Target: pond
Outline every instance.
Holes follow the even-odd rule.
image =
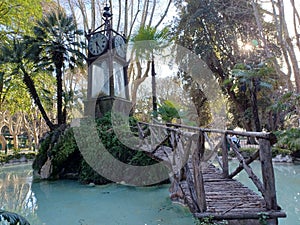
[[[169,198],[168,185],[142,188],[140,187],[131,187],[114,184],[93,187],[86,185],[82,185],[75,181],[32,182],[32,174],[31,165],[21,165],[17,166],[0,167],[0,207],[6,210],[16,212],[24,216],[30,221],[31,225],[56,225],[60,224],[69,225],[173,225],[191,225],[195,224],[192,216],[186,207],[171,202]],[[287,214],[287,218],[280,219],[279,225],[291,225],[300,224],[300,165],[290,164],[279,164],[275,163],[274,167],[276,178],[276,186],[279,205],[284,209]],[[247,175],[242,172],[237,178],[243,182],[250,183]],[[254,162],[253,169],[259,171],[259,162]],[[231,165],[238,163],[233,161]]]
[[[0,167],[0,207],[5,210],[16,212],[28,219],[31,225],[56,225],[60,224],[69,225],[152,225],[190,225],[194,224],[194,220],[191,214],[187,208],[177,204],[172,203],[169,198],[168,185],[152,187],[131,187],[114,184],[93,187],[86,185],[82,185],[75,181],[54,181],[32,182],[32,171],[30,165],[20,165],[18,166]]]
[[[293,225],[300,224],[300,164],[286,163],[273,163],[274,168],[276,185],[277,199],[278,205],[281,206],[286,213],[288,218],[279,218],[279,225]],[[258,193],[257,189],[252,182],[248,177],[244,171],[238,175],[237,179],[251,188]],[[261,178],[260,166],[260,162],[256,161],[251,164],[251,166],[255,173]],[[236,161],[232,161],[231,164],[232,167],[237,165],[239,163]]]

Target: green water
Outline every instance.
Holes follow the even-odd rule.
[[[114,184],[103,186],[90,187],[85,185],[81,185],[74,181],[32,182],[32,171],[30,165],[18,165],[20,166],[0,167],[0,208],[19,213],[28,219],[32,225],[146,225],[194,225],[194,220],[192,216],[186,208],[173,203],[169,200],[168,185],[154,187],[140,188],[123,186]],[[274,164],[278,202],[287,214],[287,218],[279,220],[280,225],[295,225],[300,224],[300,165],[288,164]],[[242,173],[237,178],[243,182],[251,183],[246,175]],[[254,162],[253,168],[258,174],[260,169],[258,162]],[[230,163],[232,167],[238,163],[234,161]],[[255,191],[255,186],[251,186]]]

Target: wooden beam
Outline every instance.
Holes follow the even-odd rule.
[[[246,165],[249,165],[250,164],[259,157],[259,150],[257,151],[252,155],[251,154],[250,158],[245,161]],[[237,174],[243,170],[243,165],[239,165],[236,170],[231,173],[228,178],[232,178],[236,176]]]
[[[262,215],[266,215],[268,218],[272,219],[281,218],[285,218],[287,214],[281,211],[268,211],[266,212],[242,212],[238,213],[234,212],[229,212],[225,214],[211,213],[194,213],[194,216],[198,218],[212,217],[213,219],[218,220],[231,220],[242,219],[240,220],[249,219],[258,219],[262,217]]]
[[[204,154],[205,148],[204,146],[205,142],[205,138],[203,132],[200,132],[199,135],[197,143],[197,148],[194,154],[193,153],[193,158],[192,162],[193,162],[194,175],[195,191],[196,189],[197,201],[198,207],[200,212],[203,212],[207,210],[206,202],[206,198],[205,194],[203,177],[202,173],[201,164]]]
[[[242,165],[244,169],[247,173],[249,177],[253,182],[258,189],[262,194],[264,197],[265,195],[265,191],[264,187],[262,183],[256,174],[255,174],[250,166],[246,164],[246,162],[244,158],[240,152],[239,151],[235,144],[230,140],[230,147],[232,148],[236,155],[238,159]]]
[[[223,135],[222,146],[222,168],[223,176],[224,178],[228,178],[229,174],[229,170],[228,155],[227,137],[227,135],[226,134]]]
[[[270,133],[259,132],[247,131],[238,131],[228,130],[212,129],[196,127],[183,125],[181,124],[177,124],[167,123],[166,125],[161,123],[158,123],[163,126],[169,125],[167,126],[172,126],[178,128],[184,128],[197,131],[208,132],[224,134],[233,134],[241,136],[246,136],[250,137],[263,138],[265,139],[270,138]]]
[[[259,139],[260,151],[260,158],[262,174],[263,183],[265,191],[265,195],[264,196],[266,203],[267,210],[268,209],[272,210],[277,210],[278,208],[276,197],[275,180],[274,171],[272,161],[272,157],[271,146],[270,141],[263,139]]]

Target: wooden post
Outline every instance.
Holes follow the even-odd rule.
[[[264,197],[266,204],[266,208],[269,210],[278,210],[278,207],[276,198],[275,179],[273,166],[272,162],[272,158],[271,145],[269,140],[265,139],[259,139],[260,153],[260,158],[262,174],[263,184],[265,191]],[[268,222],[269,225],[276,225],[278,224],[278,220],[277,218],[275,219],[269,219]]]
[[[199,138],[197,141],[197,148],[193,155],[193,159],[194,177],[194,182],[196,191],[197,199],[197,204],[200,211],[201,212],[205,212],[207,208],[206,202],[206,198],[205,194],[203,177],[201,167],[201,163],[204,153],[205,148],[204,147],[204,142],[205,138],[204,137],[203,132],[199,132]]]
[[[224,178],[228,178],[229,174],[229,170],[228,157],[228,151],[229,151],[227,143],[227,136],[226,132],[223,136],[222,147],[222,168],[223,176]]]

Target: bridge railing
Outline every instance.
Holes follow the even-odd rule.
[[[274,169],[273,168],[271,147],[276,141],[275,135],[271,133],[259,132],[247,132],[227,130],[208,129],[204,128],[194,127],[177,124],[152,124],[140,123],[152,127],[156,127],[165,130],[166,137],[162,139],[165,141],[169,138],[171,144],[171,148],[181,145],[181,146],[186,144],[180,137],[179,133],[187,133],[193,138],[197,134],[197,139],[193,146],[197,147],[188,153],[190,154],[190,167],[194,168],[191,172],[187,165],[183,166],[187,182],[187,184],[191,194],[191,202],[195,204],[195,209],[203,213],[206,209],[205,195],[203,178],[201,168],[201,164],[218,153],[222,153],[217,157],[224,178],[233,178],[243,170],[247,173],[249,177],[257,188],[261,193],[265,201],[267,210],[277,210],[278,208],[276,197]],[[257,140],[259,144],[257,151],[250,156],[245,158],[235,143],[233,143],[229,135],[235,135],[239,137],[251,138]],[[240,164],[229,173],[229,148],[232,150]],[[259,159],[261,166],[262,180],[255,174],[250,165],[255,159]],[[189,149],[183,147],[182,150],[189,151]],[[179,178],[177,182],[181,179]]]
[[[224,143],[229,143],[230,147],[233,151],[240,164],[233,172],[229,173],[228,160],[228,149],[225,149],[225,144],[223,144],[222,150],[223,168],[223,177],[233,178],[243,170],[247,173],[249,177],[261,193],[266,203],[266,208],[270,210],[277,210],[278,208],[276,197],[275,183],[275,179],[273,166],[272,161],[272,151],[271,146],[276,143],[276,139],[275,135],[271,133],[257,132],[248,132],[226,131],[223,136],[223,143]],[[231,138],[228,138],[228,134],[230,134],[247,137],[248,138],[255,138],[259,143],[257,151],[251,155],[249,157],[245,158],[236,144],[232,142]],[[261,166],[262,180],[257,176],[249,165],[258,158]]]
[[[140,123],[138,124],[139,136],[141,143],[139,148],[149,153],[157,159],[163,160],[170,169],[172,176],[170,177],[171,183],[170,191],[172,200],[179,201],[183,203],[188,203],[189,206],[192,212],[202,212],[206,210],[206,203],[201,167],[201,159],[204,152],[204,142],[198,132],[193,131],[189,131],[186,129],[175,127],[173,125]]]

